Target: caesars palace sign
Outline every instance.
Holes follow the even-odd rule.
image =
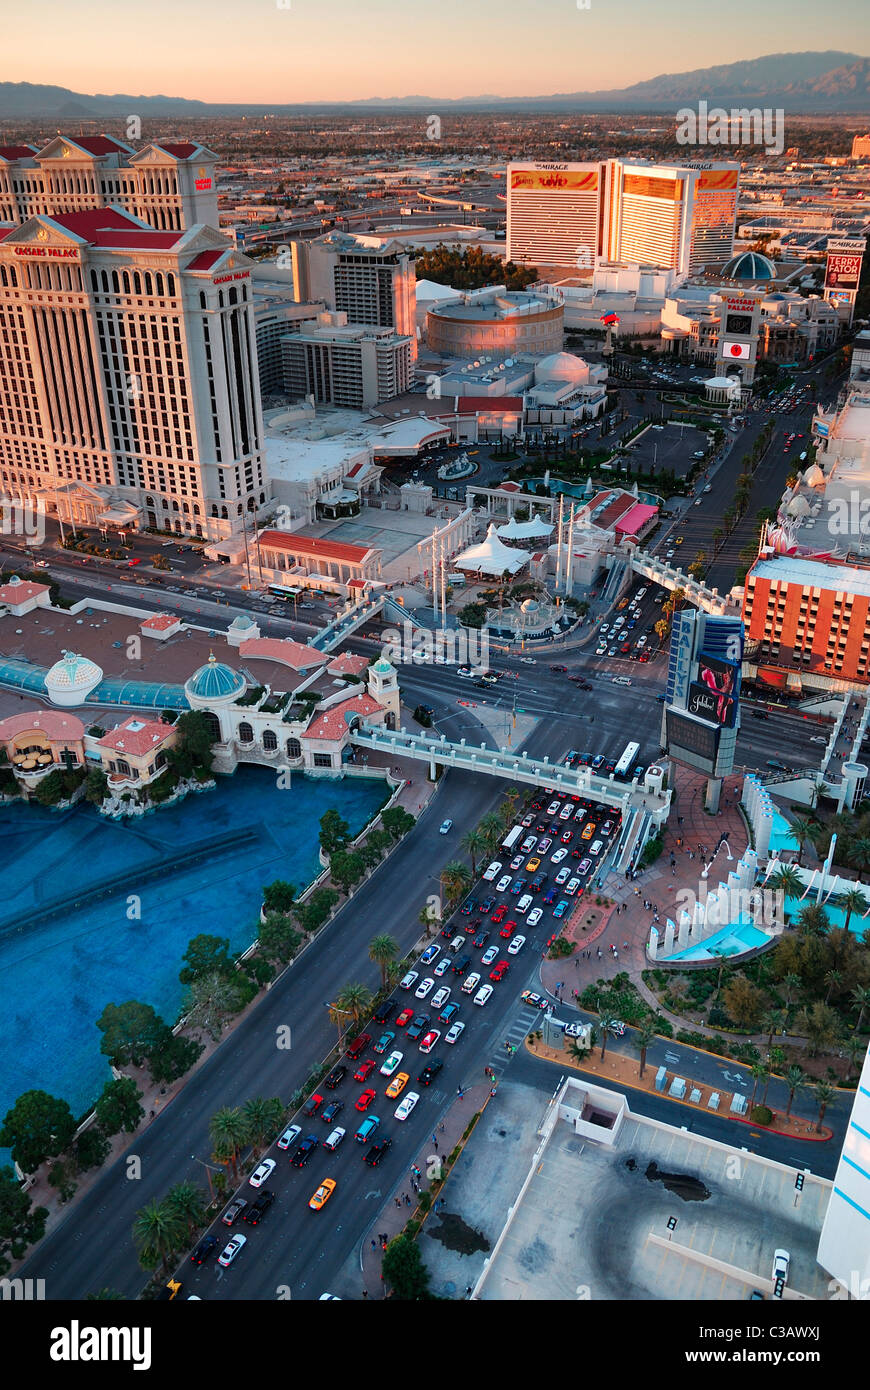
[[[35,257],[78,261],[78,249],[71,247],[63,247],[28,245],[16,245],[13,249],[16,256]]]

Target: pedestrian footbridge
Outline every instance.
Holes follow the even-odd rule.
[[[336,617],[311,640],[308,645],[323,652],[330,652],[379,613],[401,623],[407,622],[417,629],[422,626],[411,613],[388,594],[376,592],[367,596]]]
[[[571,768],[547,758],[538,759],[505,748],[493,749],[483,744],[472,746],[463,739],[457,743],[448,741],[445,735],[436,736],[377,728],[355,728],[350,735],[350,742],[361,748],[375,750],[397,758],[408,757],[429,763],[429,776],[434,778],[440,765],[499,777],[514,784],[527,784],[583,796],[618,809],[626,819],[634,809],[646,811],[652,832],[667,820],[671,797],[670,790],[659,790],[595,775],[588,767]]]
[[[710,588],[652,553],[634,549],[630,561],[631,569],[636,573],[671,591],[678,589],[683,591],[687,600],[708,613],[719,615],[739,616],[740,606],[727,595],[720,594],[717,588]]]

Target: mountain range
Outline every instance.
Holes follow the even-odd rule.
[[[478,111],[644,113],[674,114],[681,105],[706,100],[710,105],[782,107],[788,114],[870,113],[870,59],[841,51],[777,54],[675,74],[662,74],[625,88],[524,97],[472,96],[452,100],[435,96],[375,97],[351,101],[271,104],[208,103],[188,98],[161,95],[83,94],[63,87],[26,83],[0,82],[0,121],[118,119],[132,115],[172,118],[295,115],[308,112],[377,111]]]

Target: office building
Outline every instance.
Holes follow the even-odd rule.
[[[870,656],[870,567],[793,554],[775,554],[771,545],[765,545],[746,577],[743,601],[743,616],[755,675],[760,681],[798,694],[805,688],[844,690],[867,685]],[[775,543],[777,537],[773,532],[767,538]]]
[[[21,224],[40,214],[53,215],[112,206],[123,209],[158,230],[181,230],[199,224],[219,226],[215,172],[217,156],[205,147],[191,141],[157,141],[137,151],[123,141],[105,135],[72,137],[59,134],[40,149],[30,145],[0,146],[0,223]]]
[[[507,169],[507,259],[516,263],[526,263],[537,266],[574,266],[591,270],[595,257],[602,252],[602,217],[606,164],[601,161],[592,163],[511,163]]]
[[[295,334],[281,337],[283,388],[294,398],[312,397],[317,404],[327,403],[354,408],[371,407],[409,391],[412,371],[411,339],[386,328],[373,328],[347,322],[344,314],[320,313],[314,327],[305,327]]]
[[[416,359],[415,315],[416,311],[415,274],[413,256],[399,241],[334,232],[310,242],[291,242],[294,294],[298,302],[321,302],[329,311],[346,314],[347,323],[377,328],[391,328],[398,336],[409,337],[412,343],[412,359]]]
[[[850,1298],[865,1300],[870,1296],[870,1050],[868,1050],[857,1086],[840,1158],[836,1172],[818,1247],[818,1261],[839,1283]]]
[[[122,529],[147,525],[216,540],[241,529],[245,510],[254,514],[268,499],[262,457],[262,423],[249,262],[210,227],[157,231],[131,215],[111,208],[33,217],[0,240],[0,485],[9,498],[42,511],[58,511],[66,520]]]

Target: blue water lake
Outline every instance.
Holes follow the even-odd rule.
[[[86,804],[58,813],[25,803],[0,806],[0,973],[4,1003],[0,1013],[0,1117],[23,1091],[39,1087],[67,1100],[76,1116],[85,1110],[111,1076],[94,1022],[106,1005],[134,998],[151,1004],[170,1024],[176,1020],[184,994],[177,976],[188,941],[201,932],[228,937],[233,951],[241,951],[254,940],[263,886],[279,877],[302,887],[318,874],[318,822],[326,809],[337,808],[356,834],[376,812],[387,794],[383,780],[351,777],[340,781],[295,776],[290,789],[279,789],[272,769],[241,766],[233,777],[219,779],[218,787],[131,821],[108,821]],[[130,894],[141,898],[141,918],[128,916]],[[198,848],[203,857],[188,862]]]

